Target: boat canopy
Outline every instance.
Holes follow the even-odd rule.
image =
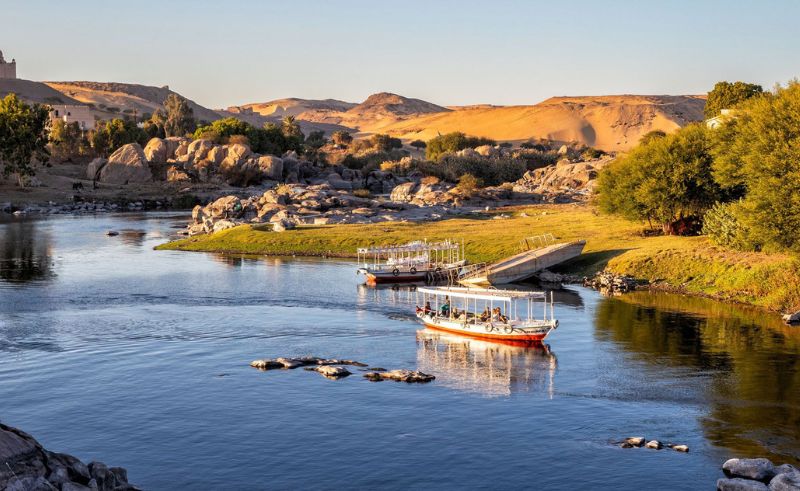
[[[396,245],[380,247],[358,248],[358,254],[396,254],[414,252],[439,251],[459,250],[461,246],[458,243],[450,241],[436,242],[416,241],[403,245]]]
[[[519,291],[513,290],[502,290],[491,288],[444,287],[417,288],[417,292],[439,296],[447,296],[453,298],[457,298],[492,301],[507,302],[517,299],[546,299],[546,294],[542,292]]]

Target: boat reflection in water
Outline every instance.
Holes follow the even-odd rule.
[[[515,392],[534,391],[543,391],[552,399],[554,388],[554,377],[557,367],[557,359],[547,344],[515,341],[480,340],[447,333],[427,328],[417,331],[417,357],[418,369],[424,372],[436,374],[437,382],[454,389],[480,393],[489,396],[507,396]]]

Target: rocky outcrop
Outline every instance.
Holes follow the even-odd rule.
[[[0,485],[0,489],[19,491],[46,490],[54,490],[69,491],[74,490],[125,491],[139,489],[128,483],[127,471],[120,467],[109,467],[100,462],[92,462],[87,465],[70,455],[45,450],[31,435],[9,426],[0,423]]]
[[[382,371],[372,371],[364,374],[364,378],[373,381],[393,380],[394,381],[410,383],[426,383],[434,380],[436,376],[417,371],[401,369],[400,370]]]
[[[139,144],[135,143],[131,143],[122,146],[109,157],[106,165],[104,165],[100,171],[100,181],[109,184],[121,184],[142,183],[152,181],[152,174],[143,150]]]
[[[786,324],[791,325],[800,324],[800,311],[799,311],[792,313],[788,314],[784,314],[782,317],[783,320]]]
[[[88,164],[87,169],[87,179],[93,180],[99,180],[101,171],[106,164],[107,164],[108,160],[100,157],[94,159]]]
[[[728,460],[723,464],[722,469],[726,477],[717,481],[717,489],[723,491],[757,490],[784,491],[800,491],[800,470],[789,464],[784,464],[776,467],[768,458],[756,458],[744,459],[734,458]]]
[[[597,175],[600,170],[611,162],[612,157],[604,157],[600,159],[583,162],[573,162],[568,159],[562,159],[558,163],[526,172],[524,176],[513,184],[513,189],[515,193],[540,195],[545,197],[545,201],[556,202],[565,202],[583,200],[587,199],[595,189]]]
[[[159,138],[151,138],[146,145],[143,151],[146,159],[150,162],[157,162],[155,163],[167,162],[167,156],[168,148],[166,142]]]
[[[584,279],[584,285],[599,290],[605,294],[626,293],[637,289],[637,281],[632,276],[616,274],[608,270],[599,272],[592,278],[588,278]]]

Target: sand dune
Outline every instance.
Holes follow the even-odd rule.
[[[56,90],[41,82],[19,79],[0,79],[0,99],[10,93],[15,93],[22,99],[26,101],[36,103],[59,104],[80,104],[76,100]]]

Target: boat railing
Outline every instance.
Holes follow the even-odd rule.
[[[459,273],[459,279],[463,279],[477,277],[490,272],[491,268],[491,264],[483,262],[485,263],[479,263],[469,264],[462,267]]]
[[[528,251],[533,250],[551,245],[556,243],[556,238],[550,233],[548,233],[539,235],[525,238],[520,241],[521,251]]]

